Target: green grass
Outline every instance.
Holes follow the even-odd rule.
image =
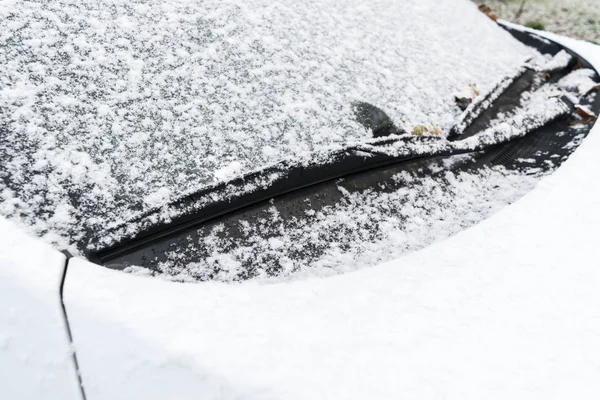
[[[522,0],[474,0],[476,4],[486,3],[499,18],[537,29],[544,30],[567,36],[590,41],[596,43],[600,43],[600,0],[526,0],[524,4]]]
[[[545,26],[543,22],[538,19],[534,19],[536,20],[531,20],[526,22],[525,25],[527,27],[538,30],[545,30]]]

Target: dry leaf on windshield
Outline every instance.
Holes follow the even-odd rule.
[[[594,113],[586,107],[581,105],[577,105],[576,107],[577,111],[577,114],[582,117],[587,118],[591,117],[595,118],[596,117],[595,113]]]
[[[421,136],[429,132],[429,129],[424,125],[420,124],[415,126],[412,131],[411,134],[417,136]]]
[[[475,84],[472,84],[462,89],[455,94],[455,101],[459,108],[463,111],[467,108],[474,98],[480,95],[480,92]]]
[[[491,19],[496,22],[497,20],[497,15],[493,12],[491,8],[485,4],[483,4],[478,7],[481,12],[485,14]]]
[[[593,91],[599,91],[600,89],[600,83],[589,88],[584,94],[585,97]]]
[[[548,79],[552,76],[551,75],[550,73],[546,71],[541,71],[543,72],[538,73],[538,77],[539,76],[543,79]]]
[[[578,120],[571,122],[571,125],[586,125],[595,120],[597,117],[593,112],[586,107],[579,105],[576,106],[576,111],[579,118]]]

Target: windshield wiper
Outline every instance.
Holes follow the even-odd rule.
[[[489,93],[475,100],[457,122],[446,139],[433,136],[411,136],[396,127],[383,111],[366,103],[355,103],[358,121],[373,132],[374,140],[334,151],[321,158],[321,162],[289,164],[281,163],[230,181],[217,184],[186,195],[164,206],[149,210],[125,222],[89,235],[89,241],[82,244],[81,248],[87,248],[85,255],[91,260],[110,267],[121,269],[134,264],[155,271],[158,263],[167,259],[169,253],[183,251],[190,238],[198,235],[202,227],[236,217],[252,206],[263,207],[266,200],[275,198],[280,205],[285,204],[290,196],[300,198],[311,193],[327,203],[335,200],[327,197],[340,178],[352,175],[376,187],[388,169],[395,171],[413,171],[420,166],[452,155],[473,153],[472,161],[464,167],[469,170],[499,165],[509,169],[519,169],[526,173],[556,168],[572,153],[589,130],[573,127],[573,117],[561,118],[573,111],[573,102],[566,96],[548,96],[538,103],[538,107],[528,110],[522,107],[522,93],[539,90],[541,71],[524,67],[513,76],[505,79]],[[586,61],[567,50],[577,64],[553,71],[540,84],[556,82],[578,66],[590,67]],[[542,43],[545,53],[557,54],[563,48],[552,42],[534,38],[535,45]],[[594,111],[600,111],[600,99],[591,98],[586,100]],[[529,34],[515,30],[514,36],[524,35],[529,39]]]
[[[409,164],[416,161],[486,151],[490,156],[484,159],[493,160],[508,143],[517,142],[526,135],[573,111],[574,104],[565,96],[541,98],[537,108],[523,109],[521,94],[525,92],[536,92],[543,83],[555,82],[573,69],[573,64],[569,66],[553,72],[549,80],[538,79],[540,71],[524,66],[513,75],[504,79],[489,92],[470,104],[449,132],[447,139],[434,136],[412,136],[395,126],[389,117],[380,109],[367,103],[355,103],[354,107],[357,120],[372,132],[374,140],[354,145],[315,157],[318,161],[293,163],[283,162],[229,181],[219,183],[185,195],[166,205],[148,210],[131,219],[93,234],[81,247],[87,249],[85,256],[94,261],[105,265],[125,255],[149,247],[154,243],[182,234],[219,217],[282,195],[325,182],[391,165]],[[555,55],[560,50],[560,46],[552,49]],[[534,138],[532,143],[539,144],[539,139]]]

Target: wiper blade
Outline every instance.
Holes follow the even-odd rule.
[[[527,92],[533,92],[537,90],[543,85],[554,83],[569,73],[576,63],[576,59],[562,49],[552,60],[541,67],[532,67],[529,60],[512,75],[504,78],[491,90],[471,103],[467,107],[450,130],[448,134],[448,140],[454,140],[463,139],[475,135],[490,126],[491,122],[501,115],[513,112],[521,106],[521,94]],[[548,79],[544,79],[543,75],[548,75]]]
[[[490,91],[483,95],[480,99],[469,104],[457,121],[451,129],[448,135],[448,140],[454,140],[465,136],[465,130],[474,126],[474,121],[478,119],[484,112],[494,105],[498,106],[503,101],[498,101],[500,98],[507,99],[503,102],[508,102],[510,106],[518,106],[519,98],[518,94],[522,93],[532,84],[533,76],[536,72],[525,66],[519,69],[514,75],[504,78]]]
[[[391,154],[384,151],[375,151],[374,148],[396,142],[415,142],[413,148],[428,148],[426,144],[443,140],[438,138],[423,138],[411,136],[384,140],[378,144],[367,146],[353,146],[332,152],[325,158],[325,162],[295,165],[285,162],[194,192],[174,201],[167,205],[149,210],[132,219],[98,233],[87,245],[89,252],[86,256],[94,261],[102,263],[143,244],[195,226],[236,210],[303,188],[364,171],[396,163],[430,156],[430,153]],[[438,152],[441,156],[444,149],[440,147]]]

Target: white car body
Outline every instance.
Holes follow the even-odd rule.
[[[600,192],[600,125],[595,126],[581,146],[555,173],[544,178],[532,192],[486,220],[450,238],[390,262],[342,275],[269,284],[180,283],[112,271],[79,258],[69,259],[39,240],[27,236],[11,223],[0,217],[0,397],[4,399],[78,399],[84,391],[87,400],[146,399],[343,399],[449,398],[597,399],[600,394]],[[576,52],[600,70],[600,46],[537,31]],[[62,274],[66,274],[62,294],[68,326],[61,305]],[[75,372],[74,353],[80,369]]]

